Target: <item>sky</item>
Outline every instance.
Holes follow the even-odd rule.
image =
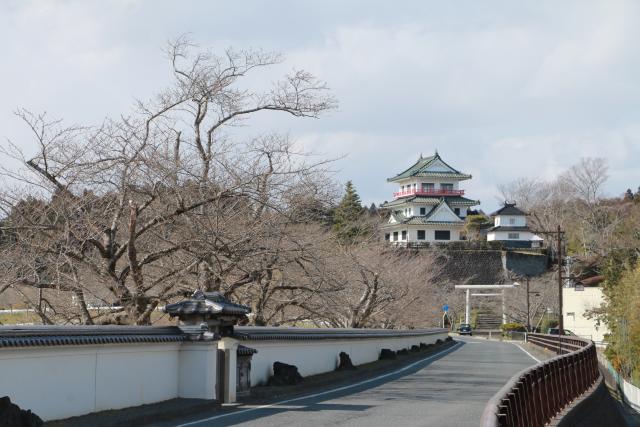
[[[221,52],[227,48],[257,48],[280,52],[285,58],[280,70],[306,69],[327,82],[340,106],[317,120],[269,115],[257,116],[248,123],[254,132],[273,131],[287,134],[307,150],[338,160],[332,166],[340,183],[352,179],[364,203],[389,201],[395,188],[385,180],[415,163],[420,154],[431,155],[436,149],[448,164],[474,177],[462,185],[468,197],[481,200],[484,211],[492,211],[500,202],[497,186],[521,177],[552,179],[582,157],[604,157],[610,167],[606,193],[613,197],[640,185],[640,4],[636,1],[409,1],[149,1],[39,1],[5,0],[0,3],[0,39],[4,48],[0,70],[0,144],[9,139],[28,152],[36,145],[13,113],[17,107],[46,112],[69,123],[98,124],[105,118],[129,112],[135,99],[148,99],[172,82],[163,49],[167,41],[186,34],[201,47]]]

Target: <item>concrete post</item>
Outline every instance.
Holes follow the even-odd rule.
[[[465,315],[465,322],[466,324],[470,324],[470,289],[467,289],[466,292],[466,296]]]
[[[225,357],[224,388],[222,399],[223,403],[234,403],[236,400],[237,366],[237,348],[239,344],[238,340],[232,338],[224,337],[219,341],[218,348],[225,351]]]

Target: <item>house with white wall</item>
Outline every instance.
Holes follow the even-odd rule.
[[[479,204],[479,201],[466,198],[464,189],[460,188],[460,182],[471,179],[471,175],[462,172],[447,164],[437,152],[431,157],[420,157],[412,166],[395,176],[387,179],[387,181],[397,184],[399,190],[393,193],[394,201],[383,203],[380,208],[389,211],[389,219],[383,230],[385,240],[398,245],[406,245],[410,243],[461,241],[461,234],[469,208]]]
[[[504,206],[490,215],[494,220],[494,226],[488,230],[487,237],[487,241],[499,241],[508,247],[517,247],[528,248],[541,246],[543,239],[538,236],[529,229],[527,222],[527,214],[516,207],[516,203],[509,203],[505,202]]]
[[[579,281],[572,286],[563,288],[563,308],[564,328],[569,330],[579,336],[590,339],[599,344],[603,343],[610,331],[604,323],[599,322],[590,314],[594,311],[599,311],[605,302],[602,286],[604,280],[604,276],[595,276]]]

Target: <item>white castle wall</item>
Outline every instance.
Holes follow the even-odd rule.
[[[357,338],[333,340],[302,340],[298,341],[282,340],[265,341],[261,340],[249,341],[242,340],[241,344],[257,349],[258,353],[252,356],[251,385],[266,384],[269,378],[273,373],[273,363],[277,361],[297,366],[302,376],[318,374],[335,370],[338,365],[340,351],[349,354],[354,365],[364,364],[378,360],[381,349],[386,348],[396,351],[422,343],[431,344],[435,343],[438,339],[445,340],[448,335],[448,330],[444,329],[434,333],[426,335],[403,337],[377,338]]]
[[[179,397],[215,399],[215,376],[217,341],[205,343],[146,343],[4,348],[0,349],[0,396],[8,395],[14,403],[24,409],[29,409],[46,421],[66,418],[109,409],[117,409],[157,402]]]
[[[435,343],[437,339],[446,340],[448,329],[438,329],[419,331],[383,331],[385,336],[373,336],[366,329],[346,330],[358,336],[344,338],[344,329],[323,330],[324,339],[306,339],[298,336],[294,339],[240,340],[226,337],[219,341],[198,341],[148,342],[71,345],[64,343],[65,338],[52,345],[22,344],[0,347],[0,396],[8,395],[21,409],[29,409],[46,421],[63,419],[99,411],[125,408],[164,401],[178,397],[235,401],[236,371],[236,351],[239,343],[257,349],[252,362],[251,381],[254,385],[266,382],[272,373],[273,363],[277,361],[296,365],[303,377],[336,369],[340,352],[347,352],[355,365],[376,361],[382,348],[398,350],[422,343]],[[218,357],[218,349],[228,349],[224,383],[226,387],[221,396],[216,393]],[[309,332],[294,328],[278,329],[280,335]],[[331,334],[343,336],[333,339]],[[244,328],[255,331],[262,328]]]

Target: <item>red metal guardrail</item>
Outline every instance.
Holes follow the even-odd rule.
[[[414,195],[419,196],[462,196],[465,194],[465,190],[441,189],[422,189],[414,188],[392,193],[395,198],[410,196]]]
[[[538,334],[528,334],[528,342],[556,351],[560,350],[560,355],[526,369],[513,376],[509,381],[488,403],[483,413],[480,425],[484,427],[511,426],[544,426],[563,410],[570,403],[589,389],[599,378],[597,355],[595,345],[589,340],[573,337]]]

